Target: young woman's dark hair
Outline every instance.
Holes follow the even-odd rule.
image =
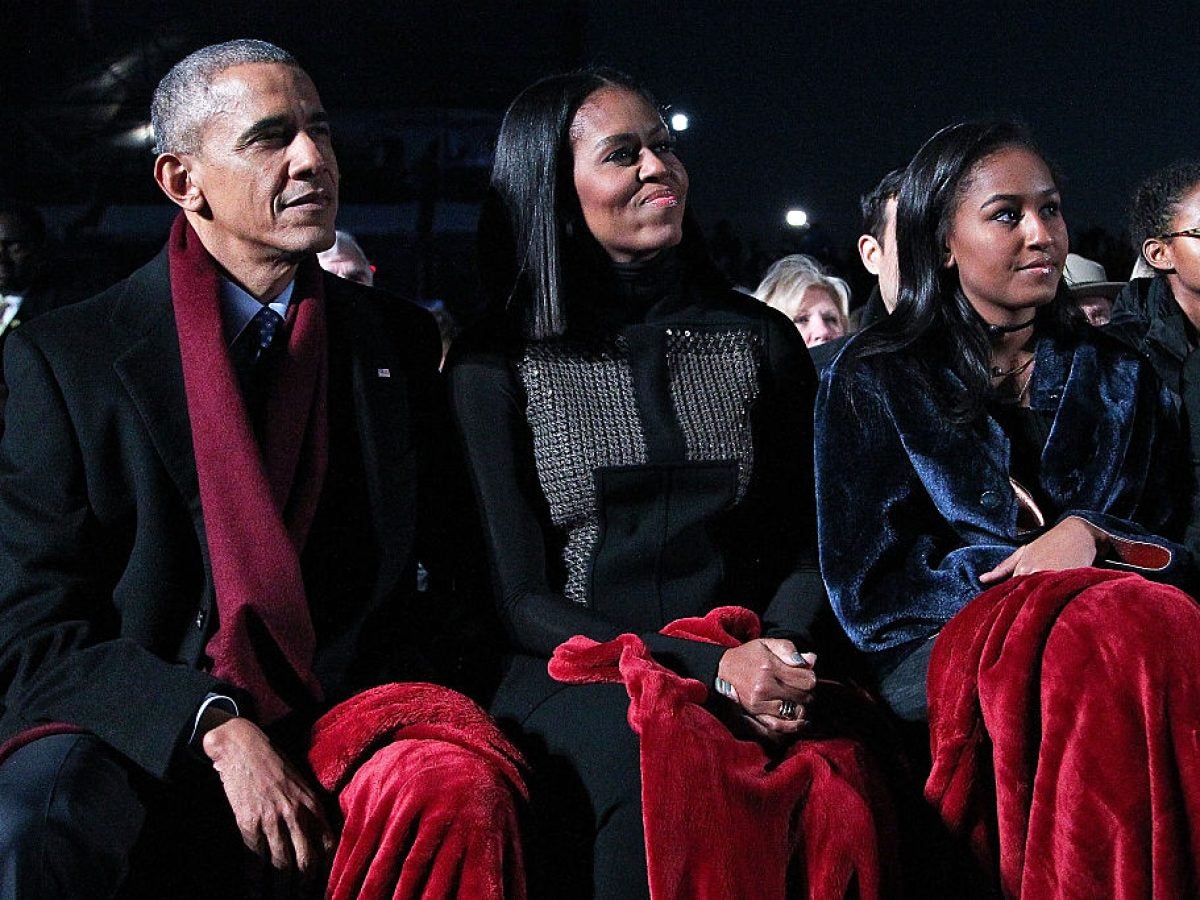
[[[989,367],[990,345],[987,326],[959,289],[957,271],[944,265],[955,209],[979,163],[1009,146],[1026,148],[1045,159],[1025,126],[1013,120],[997,119],[952,124],[939,131],[922,146],[906,169],[898,197],[896,219],[899,274],[898,304],[893,313],[864,333],[848,350],[860,359],[882,354],[904,353],[913,373],[941,402],[952,421],[963,423],[979,419],[992,389]],[[952,394],[929,379],[928,370],[939,363],[947,363],[966,389]],[[1064,304],[1057,301],[1037,313],[1039,317],[1067,318]]]
[[[544,78],[520,93],[507,110],[499,132],[489,195],[485,200],[478,232],[478,258],[484,290],[490,302],[507,304],[528,339],[559,337],[567,330],[568,284],[591,284],[590,268],[606,265],[607,258],[585,225],[574,187],[570,129],[579,109],[596,90],[612,86],[635,93],[656,109],[660,107],[651,93],[629,75],[612,68],[595,67]],[[707,262],[699,229],[690,213],[685,216],[682,255],[689,260]]]

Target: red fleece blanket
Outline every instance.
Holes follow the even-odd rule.
[[[1184,592],[1129,574],[1091,568],[1015,578],[980,595],[947,625],[935,643],[928,679],[933,766],[925,794],[954,832],[970,840],[978,856],[996,872],[1004,895],[1032,900],[1045,897],[1200,897],[1200,606]]]
[[[308,758],[319,783],[338,797],[344,820],[326,894],[328,900],[432,900],[451,897],[460,900],[518,900],[525,896],[525,881],[516,798],[528,796],[522,776],[523,760],[483,710],[463,695],[430,683],[385,684],[357,695],[333,708],[314,725]]]
[[[521,771],[525,764],[520,753],[504,736],[485,711],[464,695],[435,684],[407,682],[381,685],[364,691],[337,705],[318,720],[313,726],[308,757],[316,778],[326,790],[336,793],[344,787],[359,766],[379,748],[394,741],[405,739],[440,740],[466,749],[490,761],[505,777],[517,793],[528,798]]]
[[[385,684],[359,694],[333,708],[313,726],[308,759],[320,785],[338,797],[344,820],[325,896],[331,900],[522,900],[526,887],[516,798],[527,798],[522,758],[484,711],[466,697],[442,686],[420,683]],[[29,729],[0,744],[0,762],[32,741],[52,735],[82,732],[66,723],[47,723]]]
[[[651,894],[654,900],[725,900],[732,897],[780,900],[798,883],[812,898],[879,897],[892,881],[894,831],[890,804],[860,743],[850,738],[802,739],[775,753],[752,740],[739,740],[704,705],[709,690],[698,681],[681,677],[655,662],[641,638],[628,633],[602,645],[579,635],[559,646],[549,664],[550,676],[567,683],[622,682],[630,695],[629,723],[640,738],[643,809]],[[702,618],[678,620],[662,633],[732,647],[759,636],[759,619],[748,610],[724,606]]]

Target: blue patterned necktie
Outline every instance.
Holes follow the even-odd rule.
[[[279,329],[283,322],[282,317],[268,306],[264,306],[255,315],[251,321],[249,328],[257,332],[257,341],[253,344],[252,366],[256,367],[272,346]]]
[[[283,317],[265,304],[255,315],[235,341],[231,349],[237,378],[248,410],[257,428],[261,421],[265,401],[272,350],[277,337],[282,333]]]

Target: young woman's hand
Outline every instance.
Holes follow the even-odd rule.
[[[729,687],[721,692],[738,704],[751,719],[754,730],[767,736],[782,736],[796,734],[807,725],[807,713],[817,681],[814,669],[817,657],[812,653],[800,654],[791,640],[767,638],[748,642],[724,652],[718,667],[718,679]]]
[[[992,585],[1012,576],[1029,574],[1041,571],[1053,571],[1092,566],[1107,544],[1105,534],[1081,518],[1068,517],[1028,544],[1020,547],[993,569],[982,574],[979,580],[983,585]]]

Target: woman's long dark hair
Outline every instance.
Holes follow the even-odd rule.
[[[478,259],[485,293],[493,304],[505,303],[527,338],[540,339],[561,336],[567,330],[567,285],[593,281],[577,269],[602,266],[606,258],[584,223],[573,181],[573,163],[569,131],[578,110],[597,89],[614,87],[634,92],[656,110],[659,106],[649,91],[625,73],[604,66],[548,77],[523,90],[508,108],[499,132],[489,193],[484,203],[478,231]],[[684,223],[684,245],[697,247],[697,254],[707,259],[698,230],[688,214]]]
[[[924,144],[907,167],[897,202],[896,227],[899,276],[898,302],[893,313],[866,332],[849,348],[855,359],[890,354],[940,399],[950,420],[963,424],[981,417],[991,392],[990,343],[985,324],[960,290],[957,271],[944,265],[955,209],[976,168],[983,160],[1008,147],[1023,147],[1045,159],[1026,128],[1013,120],[999,119],[954,124],[939,131]],[[934,383],[929,374],[938,364],[947,365],[965,387],[965,391],[948,391],[947,385]],[[1039,318],[1062,319],[1066,315],[1059,296],[1051,306],[1038,311]]]
[[[556,337],[565,331],[564,286],[564,243],[566,231],[584,227],[573,185],[569,130],[577,112],[589,96],[601,88],[613,86],[631,90],[655,105],[649,95],[627,75],[608,68],[594,68],[543,78],[520,93],[507,110],[498,135],[490,192],[480,220],[479,249],[481,273],[487,293],[504,297],[506,303],[525,307],[523,325],[530,338]]]

